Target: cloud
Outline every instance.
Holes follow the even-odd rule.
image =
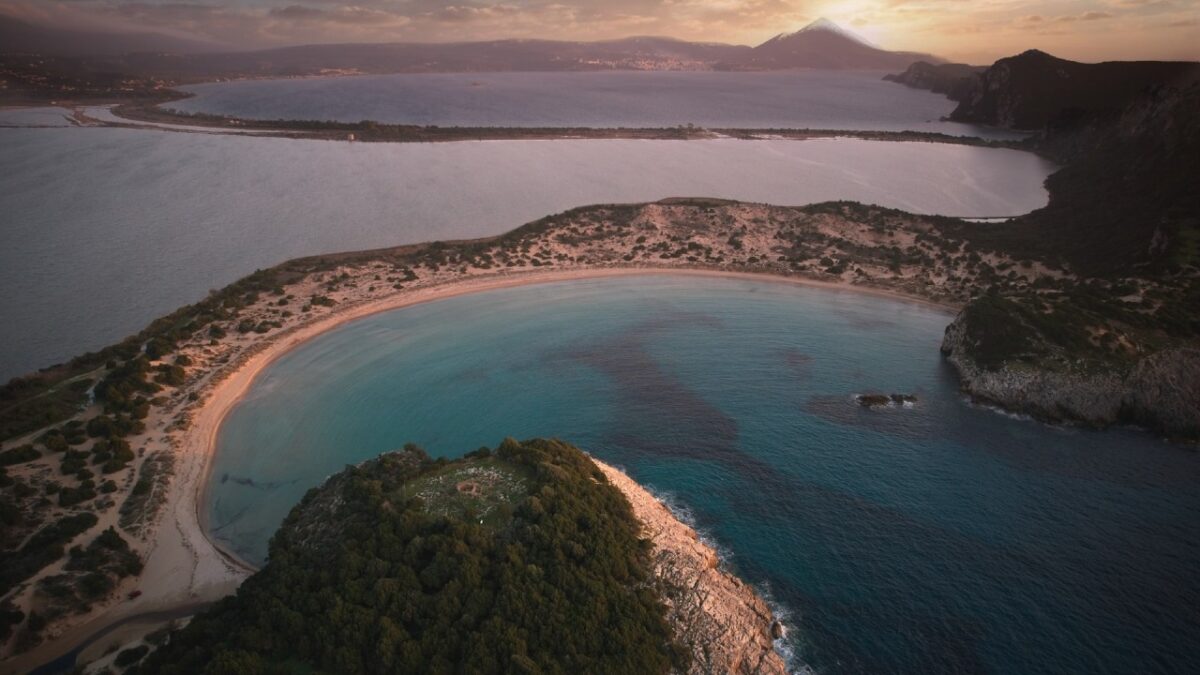
[[[1105,58],[1198,58],[1194,31],[1200,0],[209,0],[165,1],[147,0],[0,0],[0,12],[73,28],[155,31],[247,48],[307,43],[478,40],[517,38],[592,40],[652,34],[704,41],[756,44],[780,32],[793,31],[822,15],[849,26],[886,48],[930,52],[958,60],[984,63],[1033,47],[1070,58],[1098,60]]]
[[[290,5],[283,7],[272,7],[266,12],[269,18],[300,22],[373,25],[389,24],[394,25],[405,25],[411,21],[408,17],[370,8],[355,6],[341,7],[331,10],[318,9],[302,5]]]
[[[1062,23],[1078,21],[1093,21],[1113,18],[1113,14],[1107,12],[1095,11],[1090,11],[1075,15],[1067,15],[1056,17],[1056,21]]]

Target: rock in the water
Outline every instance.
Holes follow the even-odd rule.
[[[893,393],[891,394],[861,394],[855,396],[855,400],[862,406],[867,408],[911,405],[915,403],[917,399],[913,394],[905,394]]]

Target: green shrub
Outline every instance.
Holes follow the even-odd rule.
[[[97,515],[90,513],[82,513],[63,517],[56,522],[40,529],[17,551],[0,553],[0,595],[6,594],[16,585],[63,556],[65,544],[79,534],[93,527],[98,521]]]
[[[32,445],[26,444],[2,452],[0,455],[0,466],[10,466],[16,464],[23,463],[35,460],[41,457],[41,453],[36,450]]]

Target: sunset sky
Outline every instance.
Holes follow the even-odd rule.
[[[683,39],[756,44],[780,32],[795,30],[820,17],[826,17],[861,34],[881,47],[929,52],[955,60],[984,63],[1034,47],[1067,58],[1088,61],[1116,59],[1200,59],[1200,0],[348,0],[192,0],[185,2],[98,0],[0,0],[0,11],[31,21],[73,28],[157,31],[242,48],[321,42],[482,40],[513,37],[588,40],[640,35],[664,35]]]

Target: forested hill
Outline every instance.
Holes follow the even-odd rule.
[[[543,440],[505,441],[494,452],[483,448],[456,461],[434,460],[413,446],[346,469],[306,495],[271,541],[269,563],[231,596],[194,620],[140,666],[140,673],[201,673],[321,672],[338,674],[407,672],[652,673],[687,667],[688,654],[674,642],[648,566],[649,542],[639,539],[640,526],[625,498],[581,451],[563,442]]]

